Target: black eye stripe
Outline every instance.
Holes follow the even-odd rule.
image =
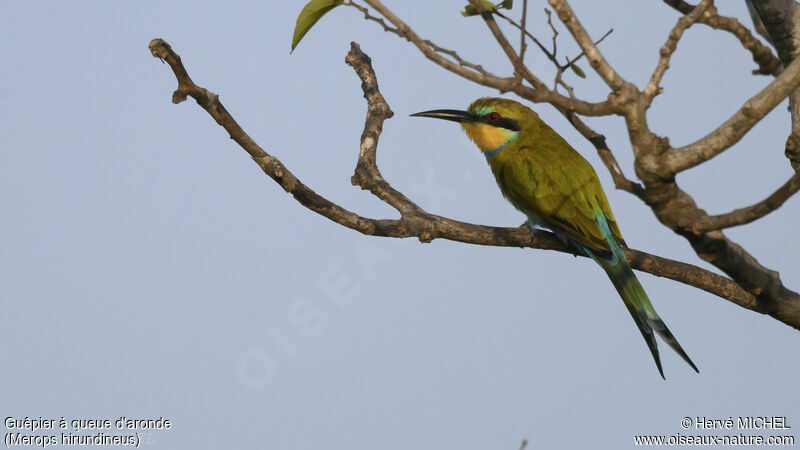
[[[514,131],[520,131],[520,127],[517,121],[507,118],[503,118],[495,122],[496,126],[498,126]]]
[[[488,124],[496,127],[503,128],[514,131],[520,131],[521,127],[517,121],[512,119],[502,117],[498,113],[494,112],[487,114],[481,116],[481,115],[471,112],[474,121]],[[489,121],[489,114],[497,114],[497,119],[493,121]]]
[[[493,126],[508,129],[514,131],[520,131],[521,128],[518,122],[512,119],[500,117],[499,114],[497,119],[493,121],[489,120],[488,114],[482,118],[481,122],[483,122]]]

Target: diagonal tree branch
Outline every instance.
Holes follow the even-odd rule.
[[[523,62],[501,30],[494,19],[493,14],[486,9],[480,0],[468,0],[471,5],[479,12],[500,46],[515,69],[515,73],[523,78],[531,84],[537,92],[549,91],[545,83],[535,76]]]
[[[565,26],[586,55],[590,64],[598,74],[613,91],[618,94],[622,94],[623,88],[632,86],[616,72],[606,60],[575,15],[570,6],[566,0],[548,0],[550,4],[554,9]]]
[[[781,71],[783,67],[781,63],[770,48],[754,37],[750,30],[735,18],[719,15],[715,7],[712,4],[701,16],[698,22],[706,25],[714,29],[726,31],[735,36],[739,41],[742,46],[751,53],[753,61],[758,65],[758,69],[753,71],[754,74],[772,75],[777,76]],[[682,0],[662,0],[667,4],[683,14],[690,14],[694,7]]]
[[[677,23],[670,32],[667,40],[660,50],[660,57],[656,68],[652,75],[650,80],[643,93],[648,104],[657,95],[661,92],[660,83],[665,73],[669,67],[670,59],[677,47],[678,42],[681,38],[686,30],[699,20],[701,16],[707,9],[712,4],[712,0],[703,0],[700,4],[693,9],[689,14],[679,19]]]
[[[719,127],[706,136],[691,144],[670,150],[664,157],[666,176],[688,169],[712,158],[730,147],[741,139],[750,129],[794,90],[800,85],[800,58],[791,63],[785,70],[760,92],[746,101],[738,111]]]
[[[539,248],[574,254],[572,250],[556,238],[552,233],[544,231],[531,231],[525,227],[507,228],[470,224],[427,213],[389,185],[380,175],[376,165],[377,145],[383,122],[393,114],[379,91],[376,78],[369,57],[361,51],[359,46],[353,43],[346,59],[359,76],[368,106],[354,183],[394,206],[401,212],[401,219],[375,219],[362,217],[341,207],[317,194],[301,182],[276,158],[265,151],[249,137],[220,102],[218,95],[196,85],[189,76],[179,57],[167,42],[155,38],[149,45],[151,53],[169,64],[178,82],[178,88],[173,95],[173,103],[180,103],[190,96],[226,130],[232,139],[251,155],[262,170],[304,206],[333,221],[367,235],[393,237],[416,237],[425,242],[439,238],[480,245]],[[626,254],[633,268],[667,278],[704,290],[750,310],[758,311],[759,306],[754,296],[746,292],[730,279],[692,265],[626,248]]]
[[[800,174],[795,173],[786,183],[765,199],[753,205],[746,207],[734,210],[728,213],[719,215],[701,217],[693,226],[693,231],[698,234],[710,231],[733,227],[750,223],[765,216],[779,208],[780,206],[800,189]]]
[[[526,36],[527,32],[526,28],[527,12],[527,6],[528,2],[527,0],[523,0],[523,5],[521,21],[520,30],[520,48],[519,57],[520,65],[524,64],[524,56],[527,49]]]
[[[522,32],[534,42],[540,50],[556,67],[557,73],[553,90],[555,91],[558,85],[562,86],[570,92],[570,98],[574,98],[573,89],[562,80],[561,76],[564,71],[585,56],[585,52],[581,52],[576,56],[571,59],[567,58],[563,65],[558,63],[557,58],[557,40],[558,32],[552,23],[550,9],[544,9],[547,16],[547,22],[553,33],[552,39],[553,41],[553,48],[552,52],[547,50],[541,42],[534,36],[511,18],[497,11],[492,14],[504,19],[508,23]],[[598,39],[595,43],[596,46],[612,33],[614,29],[611,29]],[[519,58],[522,59],[522,54]]]

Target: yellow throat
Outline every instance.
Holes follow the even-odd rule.
[[[515,138],[518,134],[518,132],[497,127],[483,123],[470,123],[466,122],[461,124],[467,135],[479,148],[482,152],[488,152],[497,149],[508,141]]]

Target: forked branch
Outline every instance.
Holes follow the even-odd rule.
[[[276,158],[265,151],[242,129],[220,101],[218,95],[196,85],[191,79],[177,54],[168,43],[156,38],[149,45],[151,53],[169,64],[178,82],[178,88],[173,95],[173,103],[180,103],[190,96],[215,119],[244,150],[248,152],[261,169],[304,206],[333,221],[366,235],[393,237],[416,237],[425,243],[438,238],[480,245],[538,248],[574,254],[572,250],[547,231],[531,231],[525,227],[508,228],[471,224],[428,213],[390,185],[380,174],[376,164],[377,145],[384,121],[392,116],[392,112],[380,93],[370,59],[354,42],[345,60],[353,67],[362,82],[362,87],[368,106],[353,183],[368,190],[400,212],[400,219],[377,219],[364,217],[345,209],[316,193],[300,181]],[[747,309],[759,310],[755,298],[729,279],[695,266],[631,249],[625,251],[633,268],[664,277],[710,292]]]
[[[660,93],[660,89],[659,85],[665,73],[669,67],[670,58],[675,51],[678,43],[685,31],[695,23],[707,9],[711,4],[712,0],[703,0],[700,4],[695,7],[689,14],[679,19],[677,23],[672,29],[665,44],[661,47],[659,61],[655,70],[648,84],[643,93],[649,103],[654,97]]]
[[[773,53],[771,49],[756,38],[748,28],[739,22],[736,18],[719,15],[715,7],[712,5],[706,9],[697,21],[714,29],[726,31],[730,33],[738,39],[743,48],[747,50],[751,53],[753,61],[758,65],[758,69],[753,71],[754,74],[773,75],[777,76],[782,69],[782,65],[780,61]],[[695,7],[682,0],[664,0],[664,2],[678,11],[684,14],[690,14]]]

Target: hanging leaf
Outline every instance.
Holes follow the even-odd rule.
[[[298,16],[292,41],[291,51],[294,50],[300,41],[311,28],[315,24],[328,12],[335,7],[342,4],[345,0],[312,0],[307,3]]]
[[[573,63],[573,64],[570,65],[570,67],[575,74],[580,77],[585,79],[586,77],[585,73],[583,71],[580,67]]]
[[[464,11],[461,11],[462,16],[466,17],[478,15],[479,13],[471,4],[465,5]],[[497,12],[498,6],[487,0],[480,0],[485,9],[491,13]]]

